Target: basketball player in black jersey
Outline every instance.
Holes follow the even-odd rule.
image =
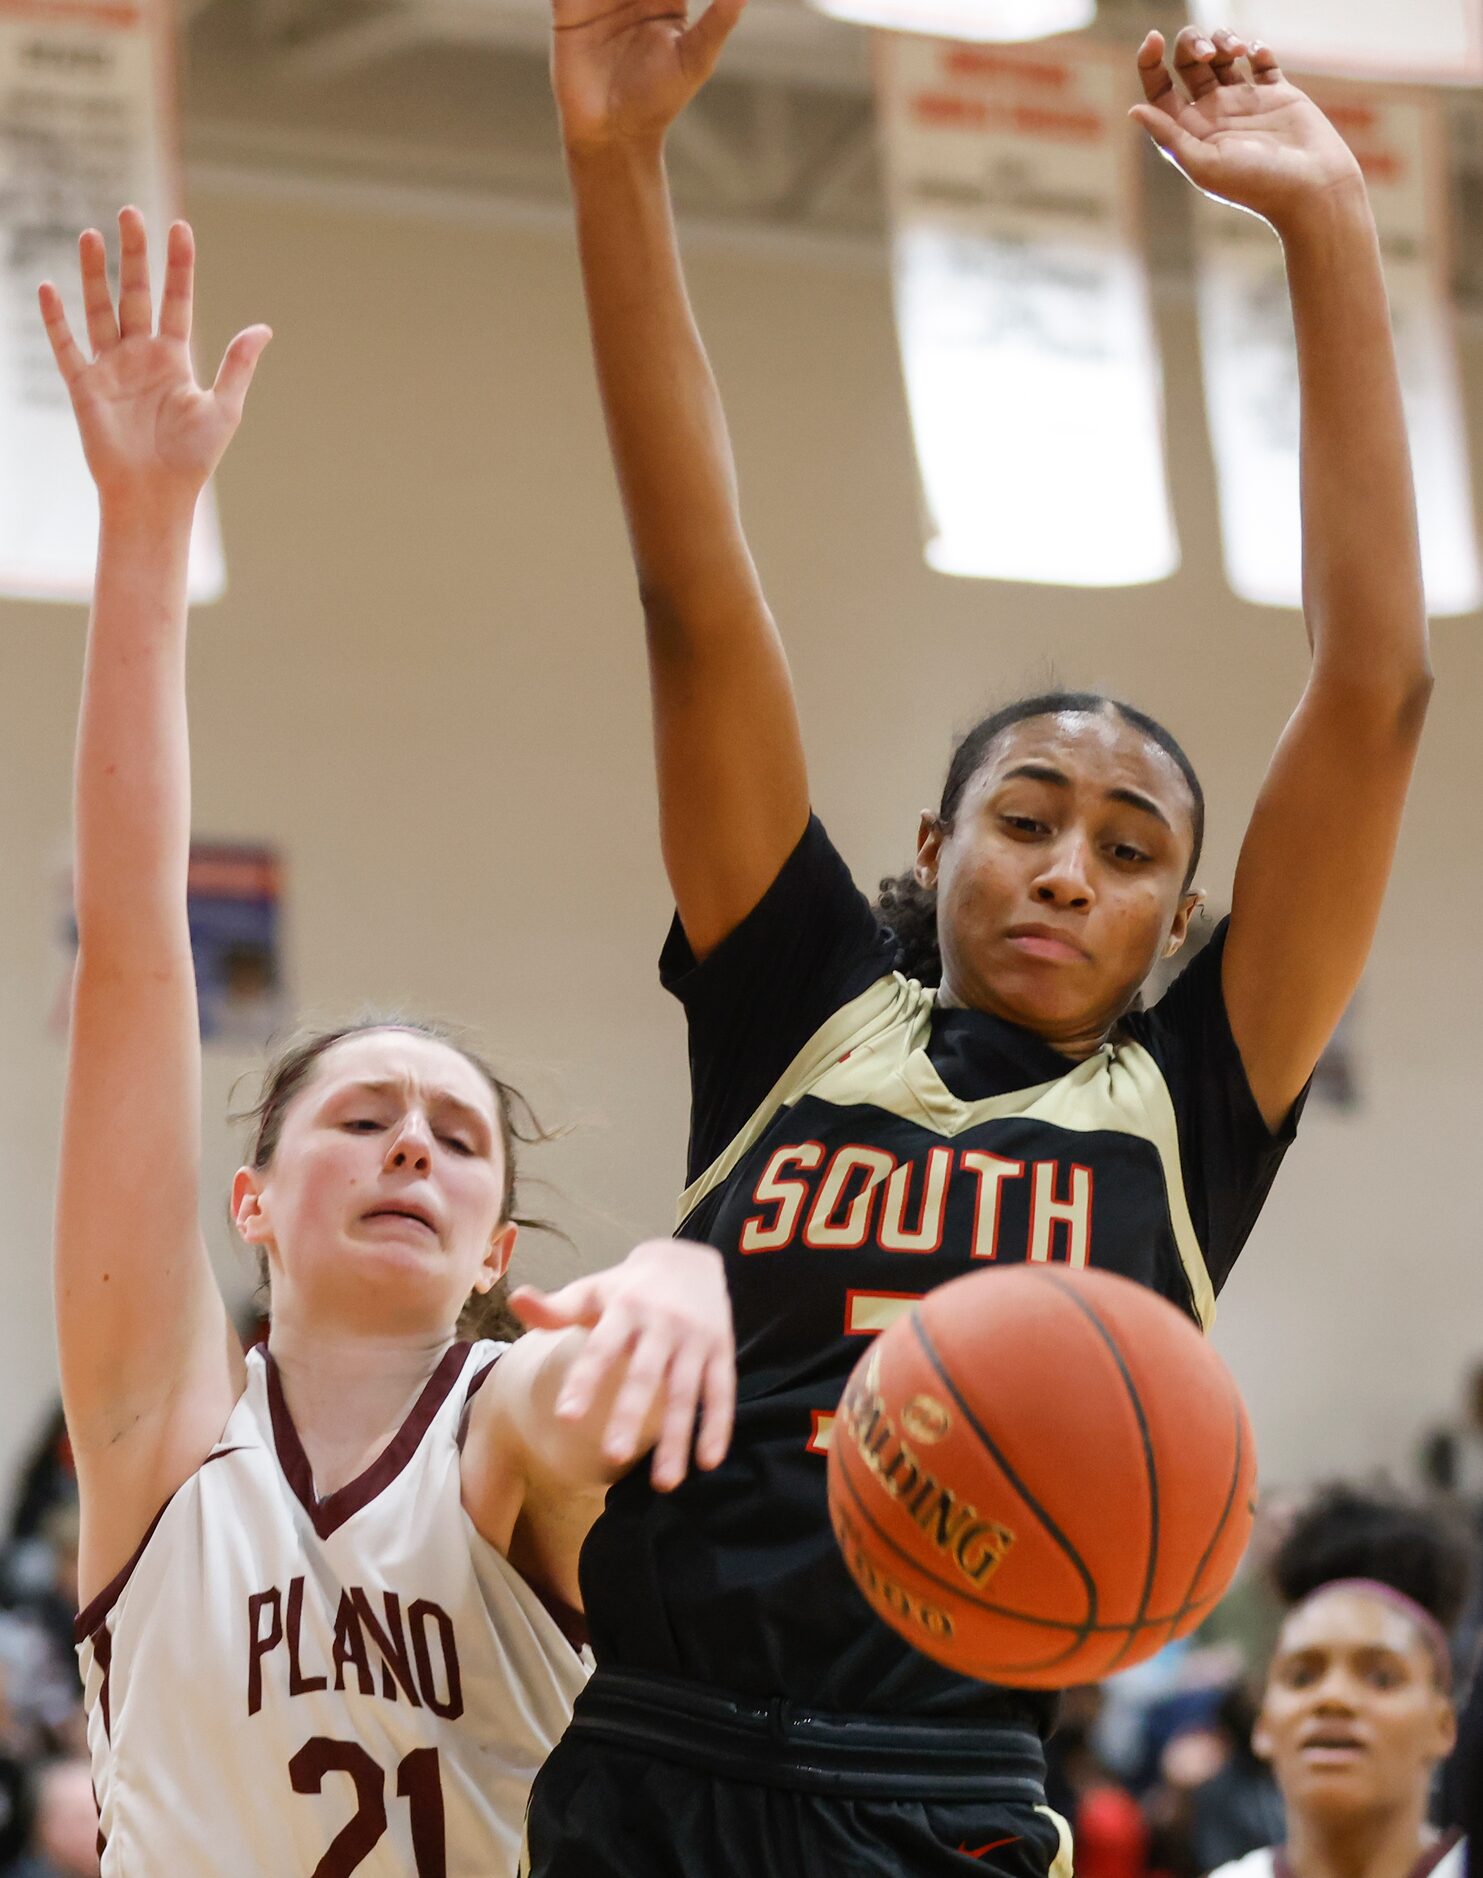
[[[841,1387],[865,1340],[913,1295],[996,1261],[1058,1259],[1127,1273],[1206,1322],[1293,1133],[1308,1076],[1358,981],[1379,914],[1431,683],[1409,464],[1375,231],[1357,164],[1336,132],[1261,46],[1182,33],[1170,73],[1158,34],[1140,50],[1141,122],[1200,187],[1269,218],[1286,247],[1300,357],[1310,677],[1265,781],[1241,854],[1230,920],[1159,1005],[1139,1011],[1138,991],[1158,960],[1178,950],[1193,912],[1203,809],[1196,776],[1174,740],[1140,712],[1081,694],[1029,700],[980,724],[957,752],[939,810],[922,818],[915,869],[872,909],[811,812],[800,730],[785,657],[747,551],[719,398],[685,299],[663,170],[663,134],[713,68],[743,0],[717,0],[692,27],[670,0],[555,0],[554,64],[598,371],[645,602],[665,856],[679,911],[662,970],[689,1017],[693,1102],[684,1229],[723,1250],[737,1319],[741,1402],[726,1464],[661,1502],[637,1476],[611,1493],[581,1563],[599,1670],[533,1795],[528,1846],[536,1878],[787,1878],[968,1872],[1043,1878],[1066,1850],[1040,1785],[1050,1698],[969,1684],[920,1657],[875,1619],[849,1581],[827,1525],[824,1458]]]

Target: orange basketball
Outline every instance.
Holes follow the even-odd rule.
[[[833,1429],[828,1464],[830,1517],[850,1571],[875,1610],[919,1649],[960,1674],[1011,1685],[1048,1688],[1093,1681],[1139,1662],[1197,1625],[1222,1595],[1244,1551],[1252,1521],[1256,1456],[1245,1406],[1225,1365],[1190,1320],[1157,1294],[1111,1273],[1023,1264],[964,1277],[934,1291],[870,1345],[848,1382]]]

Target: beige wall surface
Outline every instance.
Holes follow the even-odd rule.
[[[278,331],[219,485],[232,589],[195,621],[191,695],[199,834],[274,841],[288,860],[288,963],[297,1004],[318,1015],[387,1000],[464,1019],[571,1134],[527,1163],[555,1187],[526,1197],[569,1227],[581,1252],[528,1244],[525,1270],[552,1277],[621,1253],[631,1236],[667,1227],[681,1175],[685,1116],[683,1027],[657,986],[653,960],[669,912],[655,836],[639,621],[587,360],[573,254],[566,229],[396,219],[325,202],[256,200],[216,186],[192,202],[202,246],[200,347],[211,360],[237,324],[265,317]],[[752,540],[795,664],[818,804],[864,883],[904,863],[919,808],[935,798],[952,733],[983,705],[1054,676],[1114,688],[1170,722],[1202,771],[1211,805],[1205,884],[1221,895],[1266,757],[1302,682],[1305,643],[1297,616],[1242,607],[1222,582],[1189,306],[1164,304],[1172,472],[1185,553],[1181,574],[1153,589],[1082,592],[950,581],[925,570],[883,265],[703,243],[691,262],[696,303],[729,399]],[[1438,694],[1396,878],[1357,1016],[1365,1105],[1352,1117],[1314,1109],[1223,1301],[1217,1338],[1248,1393],[1271,1479],[1406,1462],[1418,1426],[1451,1407],[1460,1366],[1483,1347],[1483,1240],[1471,1181],[1480,1166],[1483,882],[1483,637],[1474,618],[1437,627]],[[0,1460],[26,1439],[54,1382],[46,1265],[61,1058],[48,1018],[59,985],[57,867],[65,851],[70,750],[82,641],[81,610],[0,602],[0,861],[8,968],[0,976],[0,1186],[7,1279],[0,1322]],[[207,1226],[230,1283],[246,1284],[222,1220],[236,1137],[221,1118],[249,1056],[210,1053]],[[1478,460],[1483,365],[1469,359]]]

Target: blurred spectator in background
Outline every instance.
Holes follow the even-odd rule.
[[[36,1776],[34,1824],[29,1847],[18,1861],[0,1868],[0,1878],[98,1878],[100,1864],[97,1844],[98,1824],[89,1763],[78,1755],[44,1762]]]
[[[1152,1858],[1155,1868],[1176,1878],[1197,1878],[1281,1837],[1284,1824],[1281,1800],[1272,1773],[1251,1746],[1257,1705],[1242,1681],[1224,1688],[1210,1717],[1179,1728],[1166,1742],[1157,1782],[1144,1800],[1153,1834]]]
[[[1047,1802],[1072,1824],[1077,1878],[1147,1878],[1149,1834],[1140,1806],[1129,1790],[1110,1771],[1095,1744],[1105,1705],[1105,1694],[1100,1686],[1087,1686],[1066,1691],[1057,1728],[1047,1746]]]
[[[1287,1813],[1284,1838],[1219,1869],[1219,1878],[1330,1878],[1335,1871],[1384,1872],[1415,1878],[1461,1878],[1463,1851],[1456,1835],[1440,1836],[1428,1823],[1434,1779],[1456,1740],[1450,1636],[1468,1594],[1475,1551],[1464,1526],[1441,1511],[1418,1507],[1391,1493],[1339,1486],[1321,1492],[1297,1520],[1273,1562],[1276,1584],[1290,1606],[1266,1680],[1255,1736],[1255,1749],[1273,1767]]]
[[[75,1468],[59,1399],[50,1411],[21,1467],[10,1523],[9,1539],[12,1549],[40,1537],[47,1514],[57,1506],[76,1506],[77,1490]]]
[[[1458,1508],[1471,1523],[1478,1540],[1483,1544],[1483,1362],[1478,1362],[1465,1381],[1463,1410],[1456,1421],[1433,1430],[1424,1442],[1421,1457],[1422,1475],[1431,1491]],[[1461,1658],[1470,1664],[1483,1646],[1483,1574],[1475,1583],[1473,1598],[1458,1628],[1458,1645]]]
[[[26,1744],[18,1739],[8,1700],[8,1678],[0,1669],[0,1875],[6,1878],[30,1841],[33,1815],[31,1783],[28,1776]]]
[[[0,1667],[7,1675],[13,1738],[30,1754],[74,1751],[83,1744],[79,1716],[80,1685],[72,1629],[77,1607],[78,1510],[75,1502],[55,1501],[41,1518],[37,1534],[6,1555],[0,1616]]]
[[[1433,1430],[1423,1444],[1421,1470],[1429,1487],[1465,1505],[1476,1516],[1483,1517],[1483,1361],[1476,1364],[1466,1382],[1464,1406],[1458,1420]]]

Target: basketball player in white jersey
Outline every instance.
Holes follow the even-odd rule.
[[[42,311],[100,495],[100,543],[75,772],[77,955],[57,1231],[56,1282],[64,1397],[82,1497],[80,1641],[106,1878],[483,1878],[514,1871],[529,1781],[564,1726],[585,1668],[553,1611],[576,1602],[576,1553],[609,1483],[656,1435],[655,1482],[677,1483],[690,1455],[712,1467],[725,1451],[733,1386],[728,1306],[717,1253],[665,1243],[550,1298],[515,1294],[535,1333],[511,1346],[457,1340],[460,1311],[501,1279],[514,1241],[513,1126],[505,1087],[472,1055],[418,1026],[355,1027],[309,1040],[270,1073],[249,1165],[237,1174],[232,1203],[239,1234],[266,1259],[272,1302],[269,1346],[243,1357],[211,1273],[199,1226],[200,1051],[185,897],[190,815],[185,689],[186,564],[195,501],[234,432],[268,330],[255,326],[233,340],[212,390],[196,386],[189,358],[194,244],[184,224],[173,229],[156,333],[142,217],[125,210],[117,308],[96,230],[80,243],[91,361],[74,342],[54,286],[41,288]],[[387,890],[403,893],[413,857],[391,855]]]
[[[1339,1486],[1320,1493],[1295,1523],[1272,1563],[1273,1582],[1290,1605],[1268,1673],[1253,1745],[1272,1766],[1286,1811],[1286,1841],[1216,1869],[1220,1878],[1464,1878],[1467,1850],[1459,1832],[1438,1833],[1427,1823],[1434,1780],[1457,1740],[1450,1637],[1467,1594],[1473,1560],[1467,1534],[1434,1511],[1385,1492]]]

